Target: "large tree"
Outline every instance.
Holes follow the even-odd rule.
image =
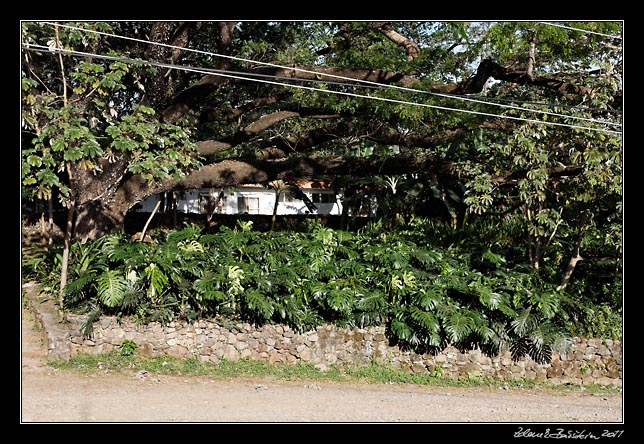
[[[439,190],[436,195],[446,201],[457,183],[470,213],[482,215],[504,205],[530,224],[532,255],[538,265],[541,248],[561,224],[566,200],[580,206],[567,230],[583,230],[588,219],[580,218],[609,193],[609,207],[621,199],[622,28],[619,22],[548,23],[516,22],[166,22],[22,23],[23,189],[45,199],[56,193],[73,212],[76,239],[90,239],[122,226],[126,212],[144,198],[165,191],[307,177],[360,177],[419,174]]]

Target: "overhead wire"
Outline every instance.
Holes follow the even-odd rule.
[[[550,115],[574,120],[578,120],[619,127],[621,124],[613,122],[598,121],[594,119],[590,119],[545,111],[496,103],[489,100],[474,99],[470,97],[459,95],[444,94],[393,85],[385,85],[376,82],[360,79],[355,79],[343,76],[325,73],[324,76],[352,82],[356,82],[364,84],[373,85],[378,88],[388,88],[438,96],[456,100],[467,101],[517,110],[545,115]],[[156,42],[152,42],[145,40],[98,31],[85,29],[79,27],[51,22],[41,22],[53,26],[59,26],[80,31],[94,33],[101,35],[129,40],[141,43],[155,45],[190,52],[199,53],[205,55],[224,58],[267,66],[319,75],[319,71],[308,70],[301,68],[281,65],[272,63],[253,60],[232,56],[220,54]],[[244,73],[244,75],[254,75],[250,73]],[[330,84],[329,80],[323,82]]]
[[[324,76],[337,79],[369,85],[382,89],[387,88],[448,98],[448,99],[466,101],[529,112],[566,118],[574,120],[579,120],[615,126],[622,126],[618,123],[599,121],[579,117],[509,105],[494,102],[488,99],[476,99],[467,96],[439,93],[394,85],[384,84],[366,80],[325,73]],[[153,45],[211,56],[244,62],[254,64],[307,73],[317,75],[321,74],[317,71],[290,66],[281,65],[273,63],[253,60],[227,55],[177,46],[158,42],[152,42],[145,40],[99,31],[86,29],[70,25],[60,24],[52,22],[40,22],[53,26],[58,26],[80,31],[111,37],[123,39],[145,44]],[[557,104],[543,104],[543,106],[553,106],[560,107]],[[328,84],[333,83],[328,81],[321,81]],[[250,73],[244,73],[244,75],[254,75]]]
[[[450,111],[469,113],[499,118],[532,122],[620,134],[618,132],[596,128],[545,121],[528,119],[500,114],[486,113],[475,111],[385,98],[330,90],[256,79],[251,77],[265,77],[295,81],[314,81],[310,79],[298,79],[244,72],[233,72],[242,75],[229,74],[232,72],[205,68],[197,68],[178,65],[124,58],[67,50],[41,45],[25,44],[26,49],[39,49],[51,51],[59,51],[64,54],[94,57],[131,63],[145,64],[170,69],[174,69],[207,74],[214,74],[224,77],[280,85],[329,93],[391,102],[408,105],[420,106]],[[384,85],[366,80],[349,78],[332,74],[322,74],[326,77],[337,78],[348,81],[362,83],[371,87],[399,89],[416,93],[424,93],[454,99],[469,101],[519,110],[526,112],[533,112],[570,119],[582,120],[603,125],[622,126],[617,123],[600,121],[521,107],[499,104],[486,100],[474,99],[464,96],[458,96],[436,93],[393,85]],[[193,52],[211,56],[229,58],[250,63],[270,66],[282,69],[295,70],[320,75],[320,72],[265,62],[257,61],[203,51],[123,36],[61,24],[49,22],[41,22],[49,25],[58,26],[117,38]],[[317,80],[327,84],[333,84],[338,82]]]
[[[505,99],[497,97],[493,99],[494,101],[510,103],[519,103],[532,105],[539,106],[547,106],[567,109],[582,110],[590,112],[600,112],[610,114],[616,114],[620,111],[613,109],[599,108],[593,107],[576,105],[556,104],[541,102],[537,101],[533,101],[514,99]],[[485,103],[488,99],[482,96],[481,100]],[[564,117],[571,117],[566,115],[554,114]],[[621,126],[621,124],[615,123],[615,125]],[[595,122],[601,122],[600,120]]]
[[[505,108],[519,110],[524,112],[555,116],[573,120],[577,120],[618,127],[622,125],[615,122],[608,122],[557,113],[498,103],[489,100],[475,99],[467,96],[446,94],[427,91],[395,85],[384,85],[380,83],[361,79],[356,79],[332,74],[324,73],[325,77],[335,78],[351,82],[355,82],[380,88],[387,88],[437,96],[455,100],[466,101]],[[211,56],[230,59],[242,62],[267,66],[312,74],[321,75],[318,71],[309,70],[301,68],[253,60],[227,55],[220,54],[156,42],[152,42],[145,40],[93,30],[86,29],[70,25],[60,24],[52,22],[41,22],[53,26],[59,26],[84,32],[94,33],[100,35],[128,40],[140,43],[153,45]],[[244,75],[255,75],[250,73],[244,73]],[[329,84],[333,83],[328,81],[321,81]],[[547,106],[558,106],[548,104]]]
[[[490,117],[536,123],[595,131],[614,134],[621,134],[621,132],[608,130],[601,128],[595,128],[584,126],[516,117],[463,109],[445,107],[443,106],[412,102],[375,96],[316,88],[306,86],[259,79],[255,79],[244,76],[235,75],[224,72],[213,72],[213,70],[206,68],[196,68],[137,59],[132,59],[75,51],[47,47],[43,45],[26,44],[27,49],[42,50],[46,50],[52,52],[59,52],[65,55],[73,55],[85,57],[92,57],[110,60],[153,66],[162,68],[173,69],[204,74],[214,74],[223,77],[269,84],[333,94],[388,102],[393,103],[431,108],[486,116]]]
[[[605,34],[592,31],[573,27],[562,25],[556,23],[548,22],[537,22],[539,23],[548,25],[576,31],[588,34],[592,34],[601,36],[613,39],[622,39],[622,36],[620,36]]]

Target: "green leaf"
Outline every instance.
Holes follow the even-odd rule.
[[[152,115],[156,114],[155,113],[154,109],[151,108],[146,106],[140,105],[137,108],[137,110],[145,114]]]
[[[440,324],[438,320],[433,313],[421,310],[416,307],[410,307],[410,317],[420,325],[424,329],[428,332],[433,334],[438,333],[440,328]]]
[[[83,158],[83,153],[79,147],[72,147],[64,153],[64,160],[67,161],[77,161]]]
[[[58,176],[54,172],[49,169],[45,169],[37,172],[36,175],[37,180],[44,185],[51,187],[58,186],[60,182]]]
[[[34,155],[29,155],[27,159],[27,163],[32,166],[36,167],[40,167],[42,165],[42,161],[41,157]]]
[[[127,286],[127,282],[125,278],[119,270],[106,270],[97,277],[97,293],[100,301],[108,307],[116,307],[122,302],[126,292]]]
[[[162,293],[166,286],[168,282],[168,278],[163,272],[155,263],[150,263],[145,269],[146,272],[150,280],[151,285],[150,290],[152,291],[152,295],[158,295]]]
[[[349,288],[335,288],[328,292],[327,298],[327,302],[332,309],[339,312],[345,312],[350,310],[353,305],[353,298],[354,292]]]
[[[396,337],[402,340],[407,340],[411,338],[413,334],[413,329],[409,325],[402,321],[398,319],[393,319],[391,322],[391,328],[392,332],[396,335]]]
[[[86,157],[93,158],[101,156],[104,152],[97,141],[93,139],[87,140],[81,145],[81,149],[82,149]]]
[[[364,292],[360,294],[357,298],[355,302],[355,307],[360,310],[367,311],[376,311],[383,312],[387,306],[387,300],[385,294],[377,290],[373,290],[375,291]]]
[[[65,132],[65,137],[73,140],[77,140],[83,136],[85,132],[80,129],[81,128],[75,127],[71,127],[66,131]]]
[[[113,140],[111,146],[120,151],[131,151],[135,149],[136,148],[136,144],[128,138],[121,136],[119,136]]]
[[[508,301],[507,297],[499,293],[491,291],[488,287],[478,287],[479,295],[479,301],[486,307],[493,309],[499,309],[502,305],[507,306]]]
[[[474,326],[474,322],[467,311],[459,311],[454,312],[445,319],[445,329],[451,341],[455,342],[459,342],[465,339],[472,330]]]
[[[244,299],[250,309],[260,314],[262,318],[267,320],[271,318],[275,310],[270,300],[264,296],[261,292],[253,289],[246,291],[243,295]]]
[[[63,138],[56,138],[50,141],[51,146],[54,151],[63,151],[67,148],[67,144]]]

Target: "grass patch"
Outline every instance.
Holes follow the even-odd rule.
[[[497,380],[476,375],[456,379],[432,375],[428,373],[412,373],[373,363],[363,367],[341,366],[334,366],[325,371],[319,370],[314,364],[298,362],[294,364],[274,363],[245,359],[230,361],[223,359],[217,363],[201,361],[197,359],[184,359],[167,356],[143,357],[136,354],[124,355],[116,350],[111,352],[97,354],[79,353],[68,360],[57,360],[48,362],[51,367],[91,375],[107,371],[114,373],[131,374],[143,370],[158,375],[209,377],[214,379],[263,378],[291,381],[351,383],[356,384],[384,384],[432,386],[441,387],[468,387],[510,389],[545,389],[564,392],[581,391],[592,393],[617,394],[621,393],[621,388],[596,385],[585,386],[571,385],[555,385],[526,380]]]
[[[113,373],[129,374],[144,370],[159,375],[188,376],[203,376],[220,379],[241,378],[272,378],[293,381],[308,381],[312,380],[323,381],[343,381],[347,379],[346,375],[336,369],[323,372],[315,368],[313,364],[296,363],[291,365],[279,363],[271,364],[267,362],[244,359],[237,361],[230,361],[223,359],[219,363],[203,362],[197,359],[184,359],[167,356],[143,357],[132,355],[124,355],[116,351],[97,354],[79,353],[68,360],[60,360],[50,361],[47,365],[61,370],[74,371],[88,375],[108,370]]]

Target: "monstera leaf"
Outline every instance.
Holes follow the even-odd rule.
[[[105,305],[111,308],[118,306],[122,302],[127,290],[127,279],[117,270],[107,270],[97,277],[97,289],[99,300]]]

